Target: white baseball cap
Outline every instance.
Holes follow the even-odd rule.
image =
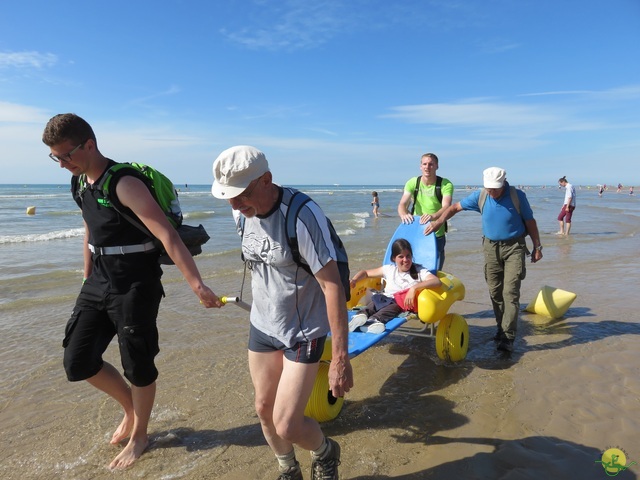
[[[506,177],[506,172],[504,169],[497,167],[491,167],[484,170],[483,175],[483,182],[485,188],[502,188],[504,184]]]
[[[268,163],[264,153],[254,147],[248,146],[234,146],[222,152],[213,163],[213,172],[214,180],[211,191],[214,197],[222,199],[231,199],[241,194],[248,186],[252,181],[260,177],[265,173],[269,171]]]

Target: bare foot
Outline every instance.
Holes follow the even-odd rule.
[[[127,445],[117,457],[113,460],[109,466],[109,469],[116,470],[126,469],[130,466],[139,458],[149,445],[148,436],[144,435],[143,438],[137,439],[132,437]]]
[[[130,434],[133,427],[134,420],[133,415],[124,414],[125,415],[121,423],[113,434],[110,444],[116,445],[126,439]]]

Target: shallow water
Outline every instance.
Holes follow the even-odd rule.
[[[523,312],[515,356],[509,363],[496,356],[490,341],[495,325],[482,274],[480,216],[466,211],[452,218],[447,243],[447,258],[444,270],[461,278],[467,289],[466,299],[450,309],[465,316],[470,325],[470,350],[465,362],[449,366],[437,358],[433,340],[395,335],[354,360],[356,388],[348,395],[341,415],[326,427],[334,434],[384,440],[390,428],[401,436],[426,431],[415,423],[429,420],[415,414],[422,401],[419,393],[440,396],[434,407],[448,418],[449,428],[457,428],[452,404],[472,411],[472,405],[460,399],[490,393],[498,380],[492,373],[515,368],[537,368],[529,360],[542,355],[546,365],[564,361],[563,352],[578,348],[583,359],[598,355],[606,346],[637,365],[638,358],[622,340],[640,334],[637,261],[640,210],[637,198],[611,193],[599,198],[595,190],[580,189],[571,237],[554,236],[563,193],[555,188],[527,190],[542,236],[544,259],[529,267],[521,296],[525,306],[545,284],[577,293],[578,298],[563,320],[553,321]],[[0,345],[0,431],[0,474],[4,478],[113,478],[104,467],[119,451],[107,443],[121,416],[114,403],[84,383],[68,384],[61,366],[63,330],[81,283],[81,218],[65,186],[0,186],[0,334],[4,341]],[[232,305],[218,311],[202,309],[174,267],[165,267],[164,283],[167,294],[161,305],[158,393],[150,428],[153,446],[132,469],[117,476],[127,478],[273,478],[273,458],[266,447],[253,410],[252,390],[246,364],[247,314]],[[353,272],[377,265],[398,222],[394,214],[400,188],[374,186],[380,195],[381,211],[391,217],[370,217],[370,187],[303,187],[328,213],[346,244]],[[219,294],[239,295],[243,272],[239,247],[228,205],[212,198],[207,186],[191,186],[180,195],[187,223],[204,223],[212,238],[196,260],[208,284]],[[400,472],[399,460],[377,459],[382,471],[394,464]],[[113,344],[106,354],[107,361],[120,365]],[[24,213],[29,205],[37,205],[37,215],[28,218]],[[486,371],[475,386],[464,381]],[[457,190],[454,202],[468,192]]]

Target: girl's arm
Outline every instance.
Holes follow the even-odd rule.
[[[425,288],[435,288],[440,287],[442,283],[438,277],[434,275],[429,272],[424,280],[417,283],[410,287],[405,298],[405,309],[409,310],[413,309],[415,301],[416,292]]]
[[[358,281],[365,278],[383,278],[383,266],[377,268],[365,270],[360,270],[354,275],[350,281],[350,287],[353,288]]]

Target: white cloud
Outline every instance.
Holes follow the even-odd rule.
[[[49,53],[41,53],[33,51],[29,51],[27,52],[0,52],[0,68],[35,68],[39,69],[47,67],[51,67],[57,63],[58,59],[56,55]]]
[[[480,46],[481,52],[487,54],[498,54],[517,49],[521,48],[521,44],[512,42],[502,39],[492,39],[483,42]]]
[[[155,93],[149,95],[145,97],[142,97],[134,99],[129,103],[136,105],[141,105],[151,100],[154,100],[158,98],[179,94],[183,90],[179,86],[175,85],[171,85],[168,89]]]
[[[256,16],[260,21],[249,22],[252,26],[236,30],[226,29],[221,29],[220,33],[233,42],[238,43],[250,49],[263,50],[295,50],[313,48],[328,41],[343,30],[344,18],[339,12],[341,4],[330,1],[320,1],[312,2],[289,0],[280,4],[269,2],[258,4],[259,12]]]
[[[616,101],[635,100],[640,99],[640,85],[625,85],[627,86],[618,87],[606,90],[596,91],[598,90],[566,90],[528,93],[520,95],[522,97],[549,96],[580,96],[595,100],[605,100]]]
[[[36,123],[41,124],[44,126],[51,116],[45,110],[35,107],[0,101],[0,122],[5,123]]]
[[[511,128],[519,126],[547,124],[551,122],[556,123],[558,117],[554,114],[548,113],[546,108],[514,104],[490,103],[464,103],[450,104],[439,103],[435,104],[412,105],[392,107],[394,113],[381,116],[385,118],[392,118],[409,123],[418,123],[454,126],[498,127]]]

